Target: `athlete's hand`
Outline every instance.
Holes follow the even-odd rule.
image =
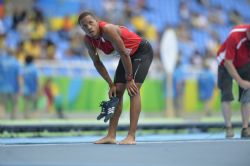
[[[241,88],[246,89],[250,89],[250,82],[245,80],[240,80],[238,83]]]
[[[127,81],[126,86],[129,96],[134,96],[138,94],[138,89],[133,79],[129,81]]]
[[[116,97],[116,88],[115,84],[113,84],[110,86],[109,93],[109,98]]]

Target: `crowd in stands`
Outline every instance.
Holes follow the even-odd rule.
[[[55,0],[51,1],[43,0],[23,0],[24,5],[19,5],[19,1],[1,1],[0,27],[1,39],[7,48],[22,62],[26,54],[32,55],[36,59],[63,59],[80,58],[87,55],[86,50],[82,42],[82,37],[83,33],[77,25],[77,17],[80,12],[86,10],[93,11],[96,15],[102,19],[112,23],[127,26],[149,40],[153,44],[157,57],[160,58],[158,49],[162,34],[166,28],[171,27],[175,29],[178,36],[181,62],[185,64],[200,63],[195,59],[214,56],[220,43],[222,42],[232,26],[242,23],[246,23],[250,18],[249,10],[245,10],[250,8],[250,3],[246,0],[241,0],[235,4],[234,0],[228,0],[226,4],[223,0],[194,0],[190,1],[174,0],[158,0],[154,1],[146,0],[99,0],[94,2],[75,0]]]

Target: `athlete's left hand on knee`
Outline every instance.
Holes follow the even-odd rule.
[[[126,86],[129,96],[134,96],[138,94],[138,89],[133,79],[131,81],[127,81]]]

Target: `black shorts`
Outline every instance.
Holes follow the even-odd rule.
[[[224,66],[219,66],[218,69],[218,86],[221,91],[221,101],[228,101],[228,102],[233,100],[234,99],[232,91],[232,78]],[[238,69],[237,70],[238,73],[242,79],[250,81],[250,63],[249,63]],[[244,90],[239,85],[239,95],[238,99],[240,102],[240,99],[241,95]]]
[[[244,80],[250,81],[250,63],[247,64],[242,67],[238,69],[237,70],[241,78]],[[238,100],[240,101],[242,93],[243,93],[244,89],[239,86],[239,96]]]
[[[220,65],[218,68],[218,88],[220,89],[221,95],[221,101],[229,102],[234,100],[233,94],[232,91],[232,86],[233,80],[231,76],[228,72],[226,68],[225,67]]]
[[[132,65],[133,71],[133,77],[136,83],[143,83],[146,77],[152,61],[153,59],[153,51],[151,46],[149,42],[148,41],[143,39],[140,44],[138,48],[134,54],[131,58]],[[124,66],[123,65],[121,60],[120,58],[116,71],[114,79],[114,83],[126,83],[125,72]]]

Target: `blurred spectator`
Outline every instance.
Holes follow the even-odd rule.
[[[43,90],[47,100],[46,105],[47,103],[46,108],[46,112],[50,112],[52,110],[53,104],[53,99],[54,101],[53,96],[53,94],[51,86],[52,84],[52,78],[46,78],[46,79],[43,86]]]
[[[227,18],[225,12],[224,12],[222,7],[220,6],[216,6],[218,7],[210,8],[209,9],[208,19],[210,23],[220,25],[224,25],[227,20]]]
[[[144,17],[138,15],[131,18],[131,22],[135,29],[137,34],[149,40],[152,45],[152,46],[155,52],[158,47],[157,45],[159,40],[158,33],[155,27],[156,26],[154,26],[148,22],[146,20]],[[145,28],[146,27],[148,28]]]
[[[199,29],[206,29],[208,26],[208,22],[207,17],[204,16],[204,15],[197,13],[193,12],[191,15],[191,22],[193,27]]]
[[[6,35],[5,31],[3,27],[1,27],[1,21],[0,23],[0,54],[4,55],[5,53],[6,55]]]
[[[44,43],[44,48],[42,50],[42,57],[40,58],[51,60],[53,60],[57,58],[56,51],[56,45],[50,40],[46,40]]]
[[[236,10],[233,10],[229,12],[229,22],[232,26],[242,24],[243,23],[243,19],[240,13]]]
[[[63,108],[62,97],[59,91],[57,84],[54,83],[52,78],[46,78],[43,88],[45,95],[47,99],[46,113],[47,111],[48,113],[52,112],[54,108],[55,109],[57,114],[58,118],[63,118],[65,117],[63,113]]]
[[[177,28],[177,30],[176,30],[179,40],[185,42],[190,41],[191,36],[190,35],[188,31],[188,27],[183,23],[181,23]]]
[[[192,55],[190,60],[191,62],[190,61],[191,66],[197,70],[198,72],[201,68],[202,69],[203,64],[202,60],[203,62],[202,56],[198,50],[195,50]]]
[[[189,25],[190,19],[191,14],[186,2],[185,1],[181,1],[179,6],[180,16],[181,22],[187,25]]]
[[[202,59],[206,60],[206,62],[209,67],[209,68],[214,75],[215,76],[217,76],[217,71],[218,73],[217,69],[218,63],[215,55],[214,54],[210,54],[212,53],[206,49],[204,58]]]
[[[17,24],[19,25],[16,25],[16,29],[19,33],[21,39],[24,40],[35,39],[40,40],[44,39],[47,32],[47,29],[44,22],[43,21],[43,16],[40,15],[42,14],[35,13],[38,11],[34,11],[29,13]]]
[[[175,117],[181,117],[183,113],[184,98],[185,82],[185,74],[184,69],[181,65],[180,59],[176,65],[173,75],[173,97],[174,105]]]
[[[19,34],[21,41],[23,42],[30,39],[31,37],[32,28],[32,24],[33,24],[31,19],[27,17],[24,20],[18,24],[17,29],[16,29]]]
[[[66,15],[63,20],[63,30],[67,31],[68,33],[72,28],[73,30],[73,28],[75,25],[73,21],[69,15]]]
[[[18,59],[20,63],[24,64],[26,55],[26,53],[24,49],[24,44],[22,40],[20,43],[19,42],[15,53],[17,58]]]
[[[143,12],[144,11],[150,11],[151,10],[147,3],[147,1],[143,0],[137,0],[136,3],[136,14],[139,14]]]
[[[0,119],[5,117],[5,114],[6,110],[5,109],[4,98],[5,92],[4,94],[5,84],[5,75],[3,65],[6,55],[5,42],[5,33],[2,31],[0,31],[1,32],[0,35]]]
[[[57,85],[58,84],[53,84],[53,87],[54,91],[53,89],[54,103],[54,107],[56,111],[57,115],[57,117],[61,119],[65,118],[65,116],[63,112],[64,111],[63,108],[63,100],[62,96],[59,91],[59,89]]]
[[[18,105],[18,101],[20,86],[20,76],[21,66],[16,58],[12,55],[10,55],[6,50],[6,54],[1,54],[2,58],[1,66],[2,70],[2,77],[3,81],[1,87],[2,85],[1,95],[2,101],[4,105],[4,109],[6,110],[10,110],[11,114],[10,118],[12,119],[16,119],[17,117]]]
[[[147,27],[147,22],[146,20],[143,16],[139,15],[135,15],[137,16],[133,16],[131,20],[131,22],[135,29],[137,34],[143,37],[145,36],[145,27]]]
[[[47,31],[46,27],[45,26],[44,22],[43,22],[40,20],[33,20],[32,22],[31,33],[30,35],[31,39],[41,40],[45,38]]]
[[[112,24],[124,25],[124,17],[123,12],[124,14],[124,8],[123,3],[122,1],[114,0],[104,0],[103,6],[104,8],[104,20],[110,22],[114,23]]]
[[[58,32],[61,38],[65,40],[70,40],[70,32],[73,28],[75,25],[73,21],[70,17],[71,16],[66,15],[63,19],[62,22],[63,20],[62,24],[62,28],[58,31],[60,32]]]
[[[33,117],[34,113],[36,113],[37,106],[37,102],[39,86],[38,75],[38,71],[34,64],[33,60],[34,60],[33,56],[29,55],[28,54],[25,58],[25,63],[22,69],[23,91],[22,93],[24,97],[24,103],[25,101],[24,108],[24,117],[25,119]]]
[[[204,59],[202,63],[202,69],[199,75],[198,76],[198,84],[199,100],[203,103],[204,107],[204,112],[206,116],[210,116],[212,115],[211,104],[212,99],[215,87],[216,86],[215,82],[215,77],[212,71],[210,70],[208,62]]]
[[[220,38],[217,32],[216,31],[212,31],[210,34],[210,38],[207,40],[206,45],[207,46],[205,46],[209,54],[210,55],[214,57],[215,57],[218,49],[220,45]]]
[[[123,13],[124,17],[124,23],[125,25],[129,25],[130,23],[130,21],[133,15],[133,9],[130,5],[130,1],[129,0],[125,0],[123,1],[124,11],[124,15]]]
[[[39,39],[30,39],[32,40],[25,41],[24,44],[24,49],[27,54],[31,55],[36,59],[42,58],[41,57],[42,53],[42,49],[41,40]]]
[[[38,6],[34,6],[33,9],[33,15],[34,19],[38,21],[39,22],[44,22],[44,15],[42,11]]]
[[[12,20],[12,29],[16,30],[20,22],[21,23],[27,16],[27,12],[20,8],[21,7],[16,6],[14,9]]]
[[[82,43],[82,36],[76,35],[74,36],[72,36],[70,42],[70,47],[72,51],[73,54],[77,56],[80,56],[84,54],[84,50],[86,49],[84,45]]]
[[[196,46],[194,42],[191,37],[190,33],[188,31],[187,27],[183,24],[181,24],[178,28],[176,32],[177,32],[178,40],[179,49],[181,54],[182,55],[180,60],[182,64],[192,64],[189,62],[191,62],[190,60],[193,53],[196,49]]]

